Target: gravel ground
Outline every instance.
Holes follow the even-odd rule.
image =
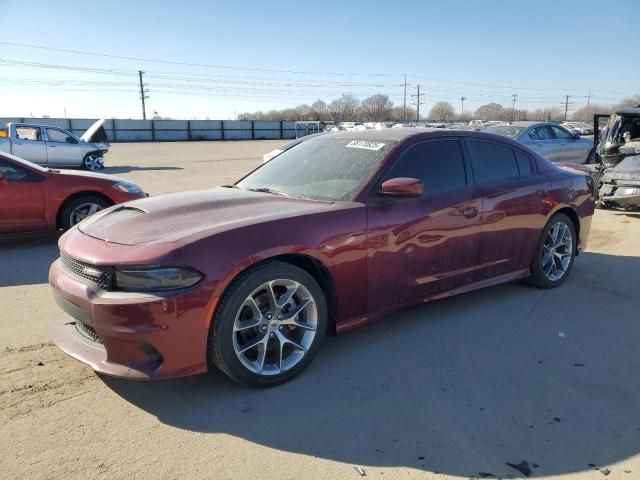
[[[403,312],[365,330],[326,341],[310,368],[293,382],[270,390],[254,390],[236,385],[217,372],[186,379],[152,383],[105,379],[62,353],[49,341],[49,328],[64,318],[50,296],[47,281],[48,264],[57,256],[56,235],[14,238],[0,243],[0,478],[89,478],[344,479],[360,477],[426,479],[523,476],[509,464],[527,462],[536,478],[601,479],[640,479],[640,357],[639,352],[640,214],[597,211],[587,251],[579,257],[569,280],[558,290],[542,291],[517,283],[498,286]],[[283,142],[253,142],[116,144],[107,158],[108,172],[139,183],[151,194],[218,185],[232,181],[259,163],[261,155]]]

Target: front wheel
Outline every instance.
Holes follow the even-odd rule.
[[[531,272],[530,283],[541,288],[554,288],[562,284],[566,279],[573,265],[576,252],[577,240],[576,229],[571,219],[563,213],[559,213],[552,216],[545,226],[537,246],[531,265]]]
[[[314,278],[305,271],[293,265],[276,261],[268,261],[241,274],[222,297],[214,316],[209,336],[209,360],[233,380],[253,386],[268,387],[283,383],[293,378],[306,368],[319,348],[327,327],[327,306],[322,290]]]
[[[100,197],[92,195],[82,195],[82,196],[71,199],[64,204],[60,214],[59,225],[65,231],[74,226],[81,221],[99,211],[112,205],[111,203]]]
[[[103,157],[95,153],[89,153],[84,157],[82,167],[86,169],[91,171],[95,171],[100,170],[104,168],[104,161]]]

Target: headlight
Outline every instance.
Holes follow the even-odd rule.
[[[128,182],[124,181],[120,181],[112,185],[112,188],[125,193],[143,193],[142,189],[138,185]]]
[[[124,267],[115,269],[115,288],[118,290],[143,292],[150,291],[166,291],[184,288],[192,286],[199,282],[204,276],[193,269],[174,267],[162,267],[148,268]]]

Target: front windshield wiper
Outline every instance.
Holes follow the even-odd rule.
[[[267,187],[258,187],[254,188],[250,188],[246,190],[248,191],[264,193],[268,193],[271,194],[284,196],[289,197],[297,197],[294,195],[292,195],[273,188]]]
[[[233,184],[228,184],[230,185],[221,185],[221,187],[225,188],[242,189],[238,186]]]

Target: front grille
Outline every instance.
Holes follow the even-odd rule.
[[[94,342],[102,343],[95,330],[92,326],[86,324],[76,319],[75,325],[78,332],[85,337]]]
[[[111,286],[113,275],[113,267],[94,265],[77,260],[62,254],[61,257],[62,264],[66,270],[78,276],[87,280],[103,289],[108,290]]]

